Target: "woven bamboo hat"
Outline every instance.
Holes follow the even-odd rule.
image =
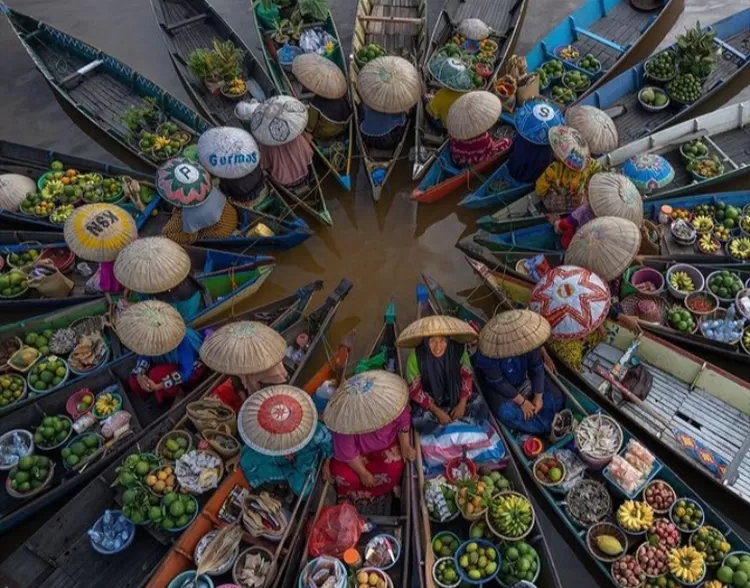
[[[547,320],[537,313],[527,310],[511,310],[495,315],[482,329],[479,336],[479,349],[482,354],[488,357],[500,359],[522,355],[539,347],[545,343],[551,334],[551,328]]]
[[[238,431],[241,438],[250,448],[264,455],[273,456],[282,456],[296,453],[305,447],[313,437],[317,426],[318,416],[312,397],[303,390],[290,385],[282,384],[265,388],[251,395],[243,404],[238,415]]]
[[[206,131],[200,136],[197,146],[197,153],[200,163],[209,173],[218,178],[233,179],[244,177],[253,172],[260,163],[260,155],[258,146],[252,135],[244,129],[233,127],[216,127]]]
[[[396,346],[410,348],[418,346],[424,338],[436,336],[445,336],[463,344],[471,343],[477,339],[477,334],[468,323],[453,317],[442,315],[435,315],[422,318],[412,323],[401,333],[396,342]]]
[[[599,217],[585,224],[574,236],[566,252],[564,261],[566,265],[578,266],[589,270],[604,280],[608,282],[619,276],[628,268],[639,251],[641,240],[641,233],[638,227],[633,222],[615,217]]]
[[[366,434],[376,431],[392,422],[402,413],[408,402],[408,387],[406,382],[398,375],[382,370],[371,370],[356,375],[346,380],[328,402],[322,418],[328,428],[333,432],[345,434]]]
[[[566,166],[574,171],[579,172],[586,168],[590,161],[590,151],[586,142],[578,131],[570,127],[559,125],[549,129],[548,139],[553,152],[558,159]]]
[[[102,203],[84,205],[75,209],[65,222],[64,227],[64,238],[68,246],[75,255],[85,260],[93,262],[108,262],[116,260],[118,253],[138,237],[137,227],[133,218],[126,210],[117,205]]]
[[[259,373],[271,368],[281,362],[284,356],[287,345],[283,337],[273,329],[259,322],[251,321],[237,321],[224,326],[219,329],[203,342],[199,352],[202,361],[211,369],[222,374],[233,375],[245,375]]]
[[[19,212],[21,203],[28,193],[35,193],[37,190],[37,185],[33,180],[25,176],[18,174],[0,174],[0,208],[12,212]]]
[[[274,96],[253,107],[250,119],[250,131],[259,143],[266,146],[281,146],[294,140],[305,130],[308,120],[308,114],[307,107],[300,101],[290,96]]]
[[[346,77],[339,67],[331,60],[316,53],[307,53],[296,56],[292,64],[292,71],[295,77],[310,91],[319,96],[329,99],[339,99],[346,95],[347,89]]]
[[[587,143],[592,153],[597,154],[606,154],[617,148],[619,143],[619,137],[617,128],[612,118],[603,111],[595,107],[587,105],[579,105],[566,109],[565,124],[577,130]]]
[[[402,58],[393,56],[383,56],[368,62],[360,71],[358,79],[358,88],[361,99],[367,106],[378,112],[389,114],[407,112],[421,100],[421,80],[416,68],[408,61]]]
[[[462,20],[457,29],[459,34],[468,39],[479,41],[486,39],[490,34],[490,29],[482,20],[475,18],[469,18],[469,19]]]
[[[139,293],[150,294],[164,292],[173,288],[182,282],[189,274],[191,267],[191,261],[188,255],[182,247],[173,241],[165,237],[156,236],[138,239],[129,245],[119,253],[114,265],[114,274],[118,281],[126,288]]]
[[[597,217],[611,216],[625,219],[631,221],[639,227],[643,224],[643,204],[641,196],[635,185],[626,176],[609,172],[601,172],[596,174],[591,178],[588,190],[590,206]]]
[[[177,348],[184,338],[186,333],[186,326],[183,318],[174,308],[167,303],[155,300],[149,300],[128,306],[116,316],[115,329],[118,337],[123,345],[137,354],[152,357],[165,354]]]
[[[156,187],[160,196],[169,203],[178,208],[195,208],[204,205],[212,189],[211,177],[207,170],[198,163],[184,157],[176,157],[167,161],[157,170],[156,179]]]
[[[498,119],[502,111],[502,103],[497,95],[484,91],[474,91],[459,97],[450,107],[447,120],[447,129],[450,136],[455,139],[466,140],[476,137],[491,129]]]

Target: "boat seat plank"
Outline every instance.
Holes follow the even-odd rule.
[[[198,23],[206,19],[209,15],[205,13],[200,13],[177,22],[170,24],[165,27],[167,31],[171,33],[176,30],[187,26],[193,24]]]
[[[363,21],[365,31],[365,44],[375,43],[385,48],[388,53],[407,56],[416,55],[418,51],[420,25],[412,23],[406,23],[375,21]],[[371,16],[382,17],[420,18],[419,8],[421,3],[417,0],[379,0],[373,3]]]
[[[80,584],[70,577],[62,570],[58,568],[53,571],[42,583],[36,585],[36,588],[79,588]]]
[[[481,18],[487,25],[498,33],[503,34],[510,25],[513,20],[514,14],[510,12],[516,4],[515,0],[452,0],[446,3],[444,10],[451,16],[451,20],[455,23],[459,23],[463,20],[469,18]]]

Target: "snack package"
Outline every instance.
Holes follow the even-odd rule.
[[[639,470],[634,467],[623,458],[616,454],[613,458],[609,466],[609,475],[612,481],[622,488],[626,493],[631,494],[642,484],[644,476]]]
[[[655,459],[654,455],[650,452],[641,444],[637,440],[631,439],[628,444],[627,449],[627,454],[630,454],[636,457],[645,467],[644,474],[648,474],[652,469]]]

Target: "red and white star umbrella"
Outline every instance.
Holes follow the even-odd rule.
[[[611,304],[611,294],[608,286],[601,278],[589,271],[579,267],[566,265],[557,267],[545,274],[532,291],[529,305],[531,310],[538,313],[548,320],[552,328],[552,340],[573,340],[583,338],[598,328],[606,318]]]

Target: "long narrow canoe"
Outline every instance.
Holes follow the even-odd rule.
[[[383,189],[400,157],[410,131],[411,121],[405,126],[399,142],[393,149],[379,149],[367,146],[363,140],[360,130],[360,108],[362,101],[357,84],[360,69],[356,56],[362,49],[371,44],[376,44],[384,48],[388,55],[396,55],[409,61],[418,69],[427,49],[427,12],[425,0],[359,0],[355,19],[350,60],[351,92],[359,150],[362,155],[373,199],[379,201]]]
[[[528,0],[446,0],[431,35],[428,49],[421,64],[421,72],[424,84],[424,90],[428,93],[439,89],[430,76],[427,66],[434,53],[451,40],[457,26],[464,20],[470,18],[478,18],[490,27],[492,33],[490,38],[498,44],[497,57],[493,74],[487,84],[488,90],[492,87],[498,75],[502,70],[508,57],[513,54],[529,4]],[[447,133],[436,130],[426,118],[423,102],[419,108],[416,122],[413,173],[413,180],[421,179],[447,142]]]
[[[750,153],[747,149],[748,130],[750,126],[750,101],[744,101],[683,122],[627,144],[604,156],[599,160],[604,168],[617,169],[630,158],[641,153],[657,153],[666,158],[675,169],[675,178],[669,185],[642,196],[649,201],[659,201],[689,194],[714,192],[723,189],[742,189],[746,187],[744,183],[750,175]],[[519,227],[546,222],[539,198],[532,193],[509,204],[490,216],[481,217],[478,222],[480,227],[497,232],[510,230]],[[711,155],[717,155],[724,165],[724,173],[711,179],[696,181],[686,168],[679,151],[680,146],[688,141],[699,137],[708,147]],[[530,187],[525,194],[534,188]]]
[[[422,461],[421,446],[417,442],[417,468],[418,482],[415,486],[418,493],[417,535],[415,545],[420,564],[419,582],[421,588],[435,588],[436,585],[432,577],[432,568],[435,560],[432,548],[432,538],[441,531],[451,531],[457,534],[461,541],[469,538],[468,530],[469,522],[460,517],[453,522],[437,523],[431,521],[423,501],[425,479],[421,465]],[[444,314],[466,321],[475,328],[479,328],[486,322],[486,318],[478,314],[446,294],[443,288],[430,276],[422,274],[430,296],[425,301],[418,287],[418,317],[433,314]],[[540,588],[557,588],[562,586],[553,558],[540,523],[537,521],[534,528],[526,541],[536,549],[540,559],[540,574],[534,584]],[[508,454],[505,459],[499,464],[501,473],[511,482],[516,492],[529,496],[527,489],[515,459]],[[474,378],[475,393],[482,395],[478,380]],[[497,422],[488,409],[492,426],[499,431]]]
[[[576,375],[576,384],[580,384],[587,394],[602,401],[618,419],[625,419],[642,437],[649,436],[654,443],[663,445],[717,486],[746,504],[750,501],[750,463],[745,458],[750,442],[750,384],[650,333],[639,336],[609,319],[605,324],[607,339],[583,354],[580,365],[571,363],[561,356],[556,357]],[[597,370],[597,365],[608,378],[614,365],[629,367],[631,354],[645,365],[653,377],[652,389],[642,408],[619,398],[620,393],[614,392],[614,403],[608,395],[609,384]],[[534,284],[506,275],[491,271],[482,262],[468,261],[502,303],[525,306],[528,302]]]
[[[202,319],[208,321],[252,296],[260,287],[275,267],[274,257],[259,255],[252,256],[192,246],[183,246],[190,257],[192,266],[191,275],[201,283],[205,291]],[[71,272],[68,277],[75,283],[69,296],[62,298],[42,298],[35,289],[31,289],[20,298],[8,298],[0,299],[0,309],[55,309],[92,300],[104,298],[104,294],[89,294],[84,291],[87,278],[77,269],[77,259]],[[7,262],[8,255],[34,249],[38,252],[45,249],[51,252],[69,253],[65,243],[56,240],[60,237],[54,233],[40,232],[24,232],[24,236],[27,240],[17,245],[0,245],[0,255],[5,256]],[[13,232],[9,235],[4,236],[0,233],[0,243],[6,243],[18,233]],[[89,263],[91,269],[96,270],[96,264]]]
[[[252,0],[252,12],[261,46],[269,73],[279,93],[293,96],[303,101],[309,97],[303,88],[290,72],[281,67],[277,60],[277,46],[272,37],[273,31],[264,29],[262,20],[258,13],[262,5],[262,0]],[[337,137],[325,141],[316,139],[313,144],[317,155],[345,190],[351,190],[351,169],[354,144],[354,134],[351,120],[349,128],[343,137]],[[348,79],[345,55],[333,17],[329,11],[325,22],[311,24],[306,26],[317,26],[322,28],[337,41],[334,49],[333,60]]]

